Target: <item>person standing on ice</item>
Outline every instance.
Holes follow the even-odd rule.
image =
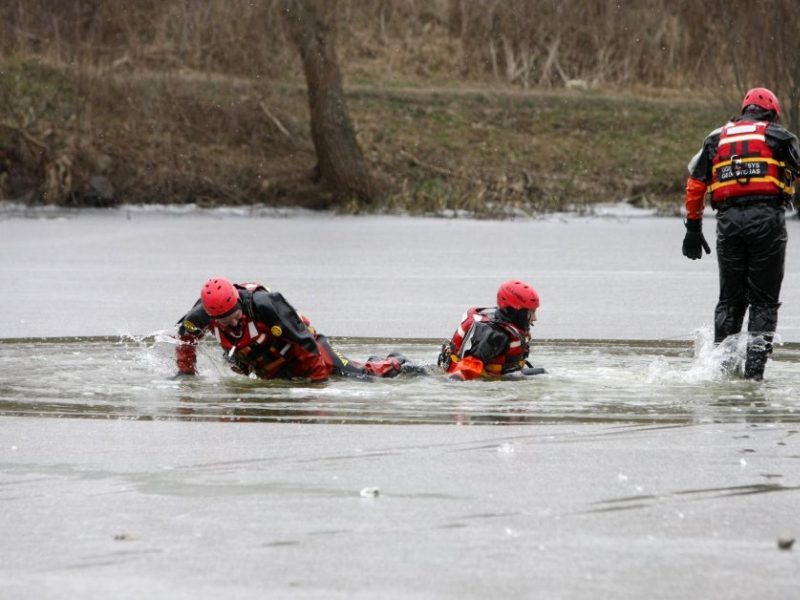
[[[741,331],[745,312],[749,305],[748,345],[744,371],[745,379],[762,380],[777,324],[780,291],[783,277],[787,237],[785,222],[785,210],[794,195],[793,183],[800,172],[800,150],[797,137],[780,125],[781,108],[776,95],[766,88],[753,88],[744,95],[741,114],[707,136],[700,151],[694,156],[688,166],[690,175],[686,187],[686,232],[683,243],[683,255],[693,260],[702,258],[702,249],[709,255],[710,249],[702,233],[702,220],[706,194],[710,194],[711,205],[717,212],[717,253],[720,285],[719,298],[715,311],[715,344]]]
[[[541,301],[533,286],[518,280],[508,280],[500,286],[497,293],[497,306],[488,308],[476,307],[468,309],[450,342],[443,346],[437,363],[453,380],[472,380],[480,377],[495,378],[510,374],[532,375],[543,373],[544,369],[533,369],[527,361],[530,348],[530,329],[537,318],[536,313]]]
[[[223,349],[225,358],[235,372],[264,379],[306,378],[315,381],[326,381],[331,375],[393,377],[401,373],[418,370],[404,356],[394,353],[381,360],[373,358],[362,364],[348,359],[332,347],[325,336],[317,333],[306,318],[301,316],[281,295],[255,283],[235,284],[222,277],[213,277],[202,286],[200,298],[188,313],[178,321],[178,344],[176,350],[176,361],[179,375],[193,375],[197,373],[196,360],[196,345],[206,332],[211,330]]]

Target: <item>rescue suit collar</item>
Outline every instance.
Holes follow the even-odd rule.
[[[731,121],[739,121],[743,120],[752,121],[762,121],[773,122],[778,120],[776,113],[774,111],[765,109],[755,105],[750,105],[744,109],[741,115],[732,118]]]
[[[501,319],[506,320],[518,328],[523,332],[528,332],[530,327],[529,316],[530,311],[526,309],[503,308],[503,309],[498,308],[497,312]]]

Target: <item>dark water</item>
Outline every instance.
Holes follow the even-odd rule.
[[[348,356],[361,361],[371,354],[399,350],[418,364],[430,364],[430,376],[365,381],[339,378],[318,385],[301,381],[271,382],[249,379],[228,371],[215,344],[201,344],[199,356],[200,377],[174,381],[173,343],[167,335],[140,338],[73,338],[0,341],[0,416],[249,421],[276,422],[421,424],[649,423],[800,422],[800,398],[797,372],[800,361],[800,344],[786,344],[777,348],[767,368],[767,380],[761,384],[722,376],[717,368],[724,355],[742,353],[741,340],[716,349],[701,335],[696,343],[580,340],[536,341],[533,362],[548,369],[547,375],[503,381],[449,382],[432,366],[439,348],[434,340],[338,339],[333,343]]]

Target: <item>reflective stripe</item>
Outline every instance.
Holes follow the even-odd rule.
[[[748,179],[748,183],[771,183],[776,186],[784,192],[790,195],[794,195],[794,188],[785,184],[772,176],[768,176],[764,177],[756,177]],[[709,191],[713,191],[731,185],[741,185],[736,179],[723,182],[717,182],[709,186]]]
[[[512,341],[509,345],[509,348],[517,348],[521,346],[521,341],[517,340],[516,341]]]
[[[757,128],[755,124],[746,125],[734,126],[727,129],[726,132],[729,135],[733,135],[743,133],[751,133],[757,131]]]
[[[719,141],[719,146],[727,144],[735,143],[741,141],[756,140],[760,141],[765,142],[766,140],[765,136],[761,134],[750,134],[748,135],[743,135],[731,137],[724,138]]]
[[[218,343],[222,344],[221,336],[219,328],[215,327],[214,326],[213,330],[215,337]]]
[[[743,158],[737,159],[737,162],[746,163],[757,163],[762,162],[768,164],[773,164],[779,167],[785,167],[786,163],[782,161],[778,161],[774,159],[765,157],[751,157],[747,158]],[[732,164],[733,160],[726,160],[715,165],[712,170],[714,172],[718,169]]]
[[[459,326],[457,334],[461,336],[463,338],[466,332],[464,330],[461,326]]]
[[[248,324],[248,331],[251,338],[253,338],[257,337],[259,332],[256,326],[255,322],[251,321]]]

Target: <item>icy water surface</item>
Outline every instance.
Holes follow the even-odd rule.
[[[800,552],[779,545],[800,536],[800,276],[797,239],[800,221],[792,218],[777,347],[761,384],[720,376],[721,361],[742,354],[742,338],[713,349],[709,327],[717,294],[716,257],[690,262],[680,254],[681,220],[629,214],[509,222],[290,214],[123,211],[0,215],[0,597],[49,599],[384,598],[744,599],[797,598]],[[498,283],[512,277],[531,280],[542,297],[531,360],[549,374],[521,380],[455,383],[436,375],[375,381],[334,380],[321,384],[255,381],[230,373],[210,340],[199,346],[200,377],[176,381],[170,326],[195,302],[199,286],[210,274],[263,282],[280,291],[346,354],[356,360],[397,349],[419,364],[431,364],[467,306],[492,304]],[[713,215],[704,231],[713,248]]]
[[[0,209],[0,338],[143,335],[168,328],[193,305],[206,278],[221,274],[235,281],[258,281],[282,293],[299,310],[310,317],[318,331],[337,337],[437,339],[451,336],[467,307],[493,305],[498,284],[514,277],[531,282],[542,299],[535,335],[543,339],[691,340],[692,330],[712,323],[718,283],[715,253],[693,262],[681,255],[684,226],[680,218],[628,217],[552,217],[536,220],[496,221],[368,216],[297,215],[288,217],[190,212],[179,214],[127,210],[56,214],[51,218],[6,218]],[[788,220],[789,243],[778,330],[784,341],[800,341],[800,219]],[[703,231],[714,248],[714,218],[710,214]]]
[[[390,380],[359,380],[339,378],[323,383],[258,381],[232,373],[227,368],[215,343],[202,343],[199,358],[200,377],[174,380],[173,340],[167,335],[143,338],[104,338],[29,340],[7,340],[0,343],[0,415],[27,416],[336,423],[411,424],[510,424],[571,422],[604,423],[799,422],[800,398],[796,374],[800,365],[800,344],[780,345],[768,366],[766,383],[758,384],[720,375],[718,366],[724,355],[743,352],[733,342],[714,350],[705,333],[696,343],[674,342],[552,340],[534,343],[534,362],[548,370],[546,375],[493,382],[485,381],[462,383],[447,381],[433,365],[438,348],[434,340],[338,339],[334,344],[348,356],[361,361],[371,354],[399,350],[417,364],[429,365],[430,376],[404,376]]]

